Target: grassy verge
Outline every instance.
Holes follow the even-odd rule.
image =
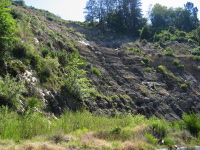
[[[184,115],[184,120],[171,123],[159,119],[153,118],[148,119],[143,116],[139,115],[134,116],[130,115],[112,117],[95,115],[86,111],[78,112],[65,112],[60,118],[56,118],[50,115],[45,115],[41,113],[31,112],[22,115],[15,112],[11,111],[6,107],[2,107],[0,110],[0,149],[3,147],[9,149],[11,144],[13,149],[59,149],[73,148],[86,149],[153,149],[172,146],[176,144],[181,146],[196,145],[200,144],[199,139],[200,128],[199,116],[194,114]],[[194,126],[189,126],[192,120]],[[164,143],[160,142],[163,138]]]

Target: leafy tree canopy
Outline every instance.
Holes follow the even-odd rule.
[[[154,5],[154,6],[150,12],[150,18],[152,25],[153,28],[159,28],[166,29],[170,26],[172,26],[180,30],[182,30],[188,32],[193,30],[197,28],[198,27],[198,23],[199,21],[197,17],[198,11],[197,7],[194,7],[194,4],[190,2],[187,2],[184,6],[184,8],[180,7],[176,8],[168,8],[159,4]]]

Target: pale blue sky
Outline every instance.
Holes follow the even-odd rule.
[[[35,7],[36,8],[47,10],[57,15],[66,20],[80,21],[84,21],[84,15],[83,13],[86,3],[89,0],[25,0],[26,5]],[[198,16],[200,20],[200,0],[141,0],[142,4],[143,15],[144,14],[146,14],[151,4],[153,5],[157,3],[159,3],[162,5],[169,7],[183,7],[187,2],[188,1],[194,3],[195,6],[198,7],[199,11]]]

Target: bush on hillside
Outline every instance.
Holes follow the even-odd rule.
[[[196,136],[200,133],[200,117],[199,115],[192,112],[193,113],[187,114],[183,114],[183,115],[182,117],[187,129],[191,132],[190,133]]]

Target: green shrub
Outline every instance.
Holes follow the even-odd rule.
[[[52,49],[53,49],[53,42],[50,40],[47,41],[47,46]]]
[[[26,89],[23,81],[17,81],[17,79],[16,78],[12,78],[11,76],[7,74],[5,77],[5,78],[0,77],[0,99],[7,105],[13,106],[17,107],[19,103],[20,99],[20,96],[28,90]]]
[[[24,15],[19,9],[15,8],[14,8],[9,12],[12,14],[13,18],[17,20],[18,18],[18,20],[22,20]]]
[[[168,31],[172,34],[174,34],[176,30],[176,28],[172,26],[169,26]]]
[[[6,0],[1,0],[0,11],[0,41],[0,57],[2,57],[5,53],[10,51],[10,50],[13,45],[17,40],[16,34],[15,34],[17,30],[16,24],[17,25],[16,19],[15,21],[12,16],[9,12],[11,9],[11,2]]]
[[[160,65],[159,64],[158,69],[164,73],[166,75],[175,79],[180,82],[181,80],[181,79],[175,76],[174,75],[174,74],[167,70],[168,69],[164,66]]]
[[[44,58],[48,56],[50,56],[51,52],[51,50],[47,48],[41,48],[41,52],[43,57]]]
[[[150,125],[150,126],[152,130],[153,135],[156,137],[161,139],[162,138],[166,137],[169,131],[169,128],[166,122],[167,121],[161,120],[152,120],[151,124]]]
[[[101,76],[101,74],[100,70],[96,69],[98,68],[91,67],[91,69],[92,73],[97,74],[95,75]]]
[[[180,87],[183,88],[187,88],[187,84],[181,84]]]
[[[146,133],[145,136],[146,140],[147,138],[148,143],[155,145],[157,145],[158,141],[152,134]]]
[[[200,70],[200,66],[198,66],[197,69]]]
[[[174,56],[174,55],[173,51],[167,51],[165,54],[165,56]]]
[[[179,63],[179,60],[173,60],[173,64],[176,65],[180,64]]]
[[[151,72],[153,70],[149,67],[147,67],[144,69],[148,72]]]
[[[147,44],[148,43],[146,39],[143,39],[141,43],[142,43],[143,46]]]
[[[197,55],[199,56],[200,54],[200,47],[197,47],[195,48],[189,51],[192,53],[190,54]]]
[[[200,60],[200,56],[195,56],[194,55],[193,60],[199,61]]]
[[[150,58],[144,58],[143,61],[147,64],[151,63],[150,62]]]
[[[130,129],[128,128],[124,128],[124,129],[120,127],[114,127],[114,129],[113,127],[109,133],[108,132],[107,139],[110,140],[123,140],[124,141],[128,139],[131,139],[132,135],[132,133]]]
[[[141,50],[137,48],[132,47],[128,47],[130,48],[126,48],[130,51],[137,52],[141,52]]]
[[[160,70],[164,73],[166,74],[168,72],[166,67],[161,65],[159,65],[158,68]]]
[[[42,61],[38,64],[38,69],[39,67],[41,77],[50,77],[51,74],[53,74],[53,72],[57,71],[60,64],[59,63],[57,59],[53,59],[53,58],[48,57],[40,60]]]
[[[151,35],[150,26],[146,25],[142,28],[140,35],[140,38],[143,39],[149,39]],[[146,43],[147,43],[147,42],[146,41]]]
[[[177,66],[180,68],[184,68],[184,65],[180,64]]]
[[[57,56],[58,58],[59,63],[63,66],[66,66],[68,62],[67,55],[67,53],[65,52],[59,52]]]
[[[89,80],[85,77],[86,71],[85,71],[81,69],[70,67],[68,71],[69,71],[67,75],[66,73],[66,80],[65,78],[64,84],[63,84],[61,89],[66,92],[70,94],[72,96],[80,100],[83,100],[89,96],[90,96],[89,84]]]
[[[200,119],[199,115],[194,113],[189,113],[191,114],[183,114],[182,119],[183,117],[184,124],[185,122],[186,127],[190,133],[196,136],[200,133]]]
[[[104,84],[104,87],[109,88],[110,86],[108,84]]]
[[[27,68],[27,66],[26,66],[20,61],[16,59],[16,60],[9,61],[7,64],[8,68],[8,74],[9,72],[12,76],[16,76],[16,75],[24,73]]]
[[[14,56],[15,57],[19,58],[26,57],[28,49],[29,49],[28,45],[22,43],[19,43],[15,44],[15,45],[12,51],[12,52]]]
[[[164,137],[163,140],[164,140],[164,144],[167,145],[171,146],[175,144],[174,138],[173,140],[171,137]]]
[[[172,51],[172,50],[169,46],[168,48],[167,46],[166,51]]]
[[[25,104],[26,110],[30,111],[34,111],[35,108],[38,108],[40,111],[41,107],[42,102],[41,104],[42,100],[41,102],[38,98],[32,97],[28,98],[26,98]]]

